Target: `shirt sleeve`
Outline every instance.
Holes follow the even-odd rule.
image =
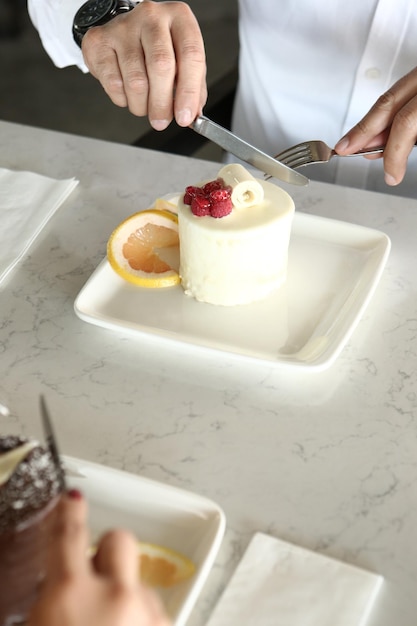
[[[81,50],[73,40],[72,31],[72,25],[75,14],[85,0],[28,0],[28,10],[31,21],[38,32],[43,46],[55,65],[60,68],[66,67],[72,65],[78,66],[83,72],[87,73],[88,69],[84,62]]]

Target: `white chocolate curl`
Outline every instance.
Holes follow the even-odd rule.
[[[0,485],[1,485],[7,482],[21,461],[28,455],[31,450],[40,444],[36,441],[30,441],[0,455]]]
[[[218,177],[223,179],[226,185],[232,186],[232,192],[231,196],[232,202],[235,208],[246,208],[257,205],[263,201],[264,195],[264,190],[261,184],[240,164],[230,164],[223,167],[218,173]]]

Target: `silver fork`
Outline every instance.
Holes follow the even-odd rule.
[[[328,163],[333,156],[343,156],[352,157],[361,155],[382,153],[385,149],[385,145],[378,146],[364,149],[348,155],[339,155],[323,141],[316,140],[302,142],[287,149],[274,157],[288,167],[295,169],[314,163]],[[271,176],[266,176],[267,180]]]

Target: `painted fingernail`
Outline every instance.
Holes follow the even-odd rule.
[[[387,185],[392,186],[396,186],[398,183],[396,179],[391,175],[387,173],[385,173],[385,181]]]
[[[177,112],[176,117],[177,123],[181,126],[187,126],[191,124],[193,120],[191,112],[191,110],[187,108],[181,110]]]
[[[337,151],[343,152],[344,151],[348,148],[349,144],[349,139],[345,137],[341,139],[340,139],[338,143],[336,144],[335,149]]]
[[[160,119],[162,120],[150,120],[150,123],[152,127],[156,130],[160,131],[165,130],[168,126],[170,122],[171,121],[164,119]]]
[[[83,497],[82,492],[77,489],[73,489],[75,488],[68,490],[67,495],[70,498],[76,500],[81,500]]]

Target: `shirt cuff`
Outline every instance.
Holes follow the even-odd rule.
[[[86,0],[28,0],[28,10],[31,21],[38,32],[43,46],[55,65],[55,66],[61,68],[76,64],[85,74],[89,71],[83,60],[82,52],[73,39],[72,30],[73,19],[77,11]]]

